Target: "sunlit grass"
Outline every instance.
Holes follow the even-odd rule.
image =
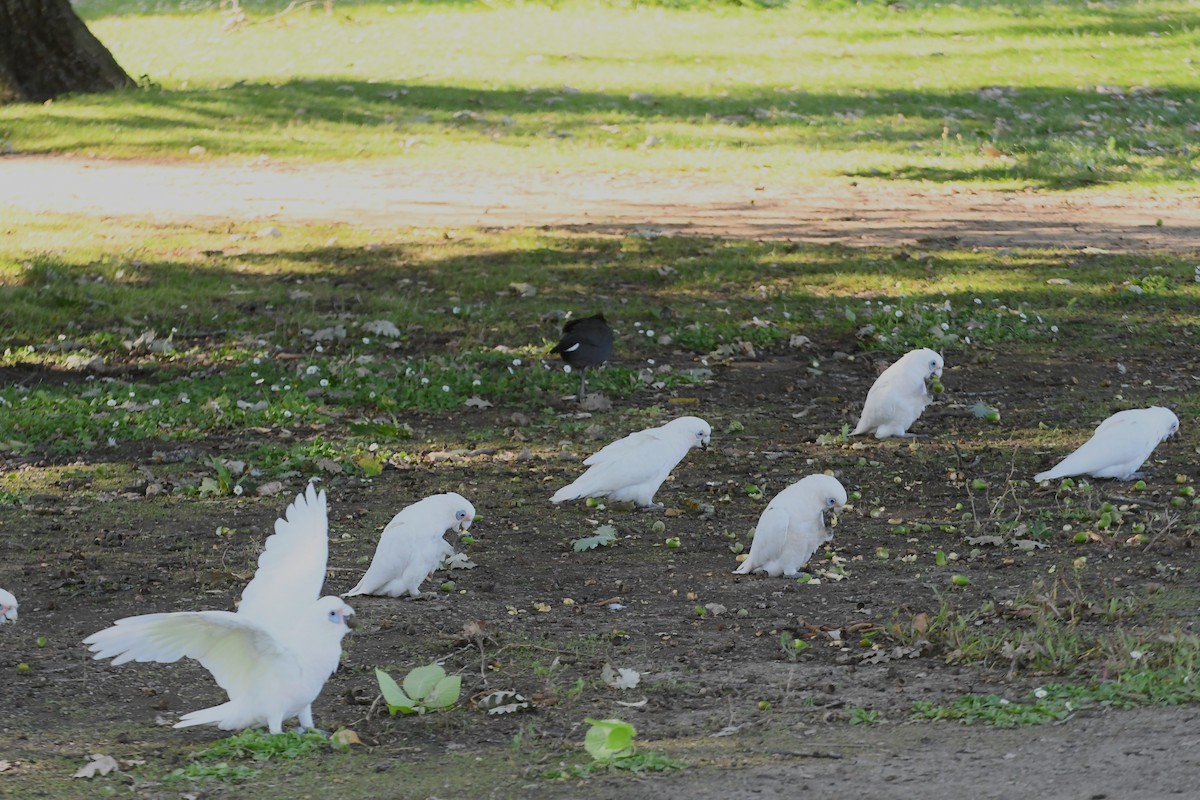
[[[215,6],[84,2],[79,10],[131,75],[145,77],[146,90],[61,99],[51,105],[0,107],[0,136],[18,152],[185,158],[264,156],[288,159],[402,159],[424,167],[682,172],[757,180],[904,179],[1068,188],[1100,183],[1194,186],[1199,175],[1193,126],[1200,123],[1196,54],[1200,39],[1186,3],[1161,0],[1137,4],[1029,3],[941,5],[915,1],[899,13],[881,4],[806,3],[770,10],[711,5],[692,10],[571,4],[565,6],[337,3],[330,17],[318,8],[268,19],[282,5],[252,7],[246,24],[229,28]]]

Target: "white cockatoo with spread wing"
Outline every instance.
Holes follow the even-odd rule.
[[[826,524],[825,513],[837,511],[847,504],[847,494],[845,488],[835,477],[814,473],[787,487],[772,499],[760,517],[755,529],[749,554],[736,570],[734,574],[748,574],[752,572],[764,572],[771,577],[796,575],[821,545],[833,538],[832,529]]]
[[[928,379],[941,376],[944,368],[943,357],[928,347],[908,352],[885,370],[876,380],[868,392],[858,424],[851,435],[873,432],[876,438],[911,436],[907,430],[921,415],[926,406],[932,401],[932,396],[926,385]]]
[[[84,640],[97,659],[113,658],[113,666],[131,661],[172,663],[186,656],[200,661],[230,698],[226,703],[185,714],[174,727],[213,724],[225,731],[265,725],[271,733],[281,733],[283,721],[297,716],[301,729],[313,728],[312,704],[340,662],[342,638],[351,629],[353,610],[336,596],[319,596],[326,572],[328,552],[327,495],[310,484],[275,523],[275,533],[268,538],[254,577],[244,590],[238,610],[158,613],[124,618]]]
[[[641,507],[654,507],[653,497],[667,477],[693,447],[708,448],[711,436],[711,427],[705,420],[692,416],[683,416],[658,427],[636,432],[609,444],[582,462],[590,468],[571,484],[557,491],[551,498],[552,503],[591,497],[607,497],[614,501],[631,501]]]
[[[14,595],[6,590],[0,588],[0,625],[10,621],[15,623],[18,618],[18,601]]]
[[[1124,410],[1111,415],[1098,425],[1090,439],[1052,468],[1033,476],[1036,482],[1068,476],[1087,475],[1098,478],[1114,478],[1120,480],[1129,480],[1139,476],[1138,469],[1147,460],[1158,444],[1176,433],[1179,428],[1179,420],[1171,410],[1157,406],[1148,408]]]
[[[445,493],[424,498],[400,511],[384,529],[369,568],[359,582],[346,596],[363,595],[402,596],[406,594],[416,598],[421,596],[420,584],[435,570],[445,557],[453,555],[455,550],[442,538],[448,530],[466,531],[475,518],[475,508],[461,494]]]

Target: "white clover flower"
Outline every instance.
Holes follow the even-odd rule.
[[[158,407],[161,403],[162,402],[158,399],[156,398],[151,401],[151,405],[155,407]]]
[[[564,364],[563,366],[563,370],[565,373],[569,373],[572,371],[572,367],[568,364]]]
[[[441,390],[445,393],[449,393],[451,388],[447,385],[442,385]]]
[[[259,373],[257,371],[253,371],[250,373],[250,377],[254,378],[258,378],[259,377]]]
[[[480,379],[474,379],[472,382],[472,386],[480,386],[481,384],[482,383]]]
[[[1147,651],[1139,650],[1133,650],[1130,652],[1130,656],[1133,660],[1138,661],[1145,657]]]
[[[117,403],[115,399],[109,399],[107,402],[107,406],[110,407],[114,407],[118,404]]]
[[[512,365],[518,367],[522,365],[522,360],[519,358],[514,358],[512,362]]]
[[[283,416],[286,418],[291,418],[293,415],[291,411],[286,409],[283,412]]]
[[[243,494],[244,490],[241,484],[238,484],[233,487],[233,494],[237,496],[241,496]]]
[[[305,371],[306,375],[314,375],[319,373],[320,369],[317,365],[309,365]]]
[[[1037,699],[1045,699],[1048,695],[1048,691],[1045,689],[1040,687],[1035,689],[1033,693]]]
[[[422,377],[421,380],[421,384],[423,385],[427,385],[431,382],[430,381],[428,377]]]
[[[1057,325],[1053,325],[1050,327],[1050,331],[1055,334],[1059,332],[1059,329]]]

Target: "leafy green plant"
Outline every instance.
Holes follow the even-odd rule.
[[[443,668],[438,663],[412,669],[405,677],[401,686],[387,673],[377,667],[375,674],[390,714],[421,714],[448,709],[456,703],[461,693],[461,675],[448,676]]]
[[[685,768],[686,763],[660,754],[637,752],[633,740],[636,735],[634,726],[620,719],[585,719],[590,726],[585,735],[584,748],[593,759],[590,764],[573,765],[543,773],[544,778],[585,778],[597,771],[610,769],[636,773],[666,771]]]
[[[857,707],[851,707],[849,710],[849,719],[848,721],[850,725],[873,725],[879,722],[880,718],[880,711]]]
[[[610,719],[598,720],[589,718],[585,720],[591,726],[585,735],[584,745],[585,749],[595,761],[606,763],[633,753],[633,739],[636,734],[636,730],[633,725],[618,719]]]
[[[328,742],[323,735],[314,731],[299,732],[291,731],[274,735],[258,729],[248,729],[238,734],[217,741],[196,753],[196,759],[204,760],[252,759],[258,761],[268,761],[276,759],[292,759],[308,755],[324,748]]]
[[[617,531],[615,527],[611,525],[598,526],[594,535],[573,540],[572,547],[575,552],[583,552],[611,544],[617,537]]]

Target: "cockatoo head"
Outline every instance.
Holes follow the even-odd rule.
[[[340,597],[332,596],[326,596],[319,599],[316,604],[318,613],[328,623],[334,627],[338,640],[356,626],[356,622],[353,618],[355,613],[352,607],[346,604]],[[331,630],[329,627],[322,630]]]
[[[1170,409],[1155,406],[1148,409],[1155,413],[1156,417],[1161,420],[1162,430],[1161,441],[1164,441],[1178,432],[1179,428],[1179,421],[1176,415]]]
[[[462,496],[456,493],[448,493],[443,496],[446,509],[451,518],[447,525],[447,529],[454,529],[460,531],[465,531],[471,526],[476,513],[472,504]]]
[[[685,438],[691,447],[699,447],[703,450],[707,450],[710,442],[711,434],[711,427],[705,420],[692,416],[683,416],[672,421],[667,425],[681,437]]]
[[[5,590],[0,589],[0,624],[9,621],[16,622],[18,618],[18,603],[14,595]]]
[[[822,474],[815,474],[804,478],[796,485],[803,489],[802,500],[808,508],[816,508],[822,514],[835,512],[845,507],[848,501],[847,492],[841,483],[834,477]]]
[[[919,372],[925,380],[935,376],[939,377],[943,374],[944,362],[942,356],[932,349],[924,348],[910,352],[907,356],[915,362],[914,370]]]

